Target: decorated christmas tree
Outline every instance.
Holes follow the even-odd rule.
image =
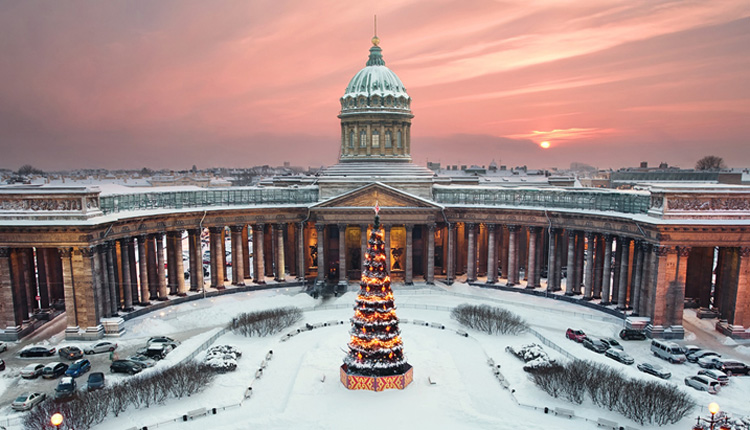
[[[378,207],[376,206],[375,222],[370,234],[367,251],[365,255],[359,292],[354,307],[355,312],[351,320],[349,351],[341,368],[342,383],[351,389],[368,389],[378,391],[390,388],[403,389],[412,380],[412,367],[408,364],[404,355],[398,316],[396,315],[390,278],[386,271],[386,256],[383,235],[379,222]]]

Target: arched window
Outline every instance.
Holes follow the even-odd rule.
[[[384,144],[386,148],[391,148],[392,146],[392,135],[391,131],[387,131],[385,134],[385,142]]]
[[[354,148],[354,141],[355,135],[354,137],[354,132],[350,130],[349,134],[348,145],[349,148]]]
[[[379,131],[375,130],[372,134],[372,147],[375,148],[379,147]]]
[[[366,147],[367,141],[367,137],[365,129],[360,132],[360,147]]]
[[[402,133],[400,130],[397,132],[396,147],[398,148],[402,148]]]

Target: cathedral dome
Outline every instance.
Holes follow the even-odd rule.
[[[370,112],[385,112],[411,114],[410,107],[411,100],[403,84],[399,78],[393,71],[386,67],[382,55],[382,50],[378,45],[380,40],[376,37],[372,39],[373,45],[370,49],[370,55],[365,67],[358,72],[350,81],[346,88],[345,94],[341,98],[341,115]]]

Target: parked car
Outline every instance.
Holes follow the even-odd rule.
[[[77,388],[77,384],[74,378],[66,376],[62,378],[55,389],[55,399],[66,399],[71,397],[74,395]]]
[[[152,367],[156,364],[156,360],[153,359],[141,354],[138,354],[127,358],[130,360],[139,364],[141,364],[141,367],[145,368]]]
[[[0,359],[0,371],[5,370],[6,366],[5,362],[3,361],[5,360]]]
[[[141,371],[142,369],[140,365],[132,361],[128,360],[114,360],[110,366],[110,371],[113,373],[127,373],[132,375],[137,373]]]
[[[701,347],[694,345],[686,345],[681,347],[682,351],[686,356],[694,352],[702,349]]]
[[[614,348],[610,348],[605,352],[605,356],[606,356],[627,365],[630,365],[634,363],[634,359],[630,355],[626,353],[622,350]]]
[[[85,349],[85,354],[91,354],[108,352],[112,352],[116,349],[118,345],[114,343],[106,341],[103,341]]]
[[[684,378],[685,384],[697,390],[702,391],[706,391],[711,394],[717,394],[720,390],[720,385],[719,381],[713,379],[703,375],[695,375]]]
[[[152,337],[147,341],[147,345],[151,345],[157,343],[159,343],[169,345],[173,348],[176,348],[180,343],[180,342],[176,340],[169,337],[163,336],[155,336],[157,337]]]
[[[87,385],[87,390],[92,391],[103,388],[105,384],[105,378],[103,372],[93,372],[88,376]]]
[[[22,349],[19,353],[20,357],[38,357],[51,356],[55,354],[56,348],[52,347],[40,346],[33,346]]]
[[[59,362],[53,362],[48,364],[43,368],[42,373],[42,377],[46,379],[54,379],[64,374],[67,370],[69,366],[67,364]]]
[[[718,381],[722,385],[728,385],[729,381],[728,376],[724,373],[716,369],[702,369],[698,371],[698,375],[703,375]]]
[[[568,328],[566,332],[566,337],[571,340],[573,340],[580,343],[586,338],[586,334],[581,330],[574,329],[570,328]]]
[[[686,361],[686,357],[680,346],[673,342],[668,342],[654,339],[651,344],[651,350],[655,356],[659,357],[672,363],[683,363]]]
[[[609,349],[605,343],[600,340],[588,337],[583,340],[583,346],[595,352],[599,353],[603,353]]]
[[[58,353],[60,357],[65,358],[70,360],[74,360],[82,358],[84,354],[82,349],[76,346],[66,346],[59,349]]]
[[[717,362],[716,368],[724,373],[728,376],[736,375],[741,374],[748,375],[750,372],[750,367],[744,363],[740,362],[736,360],[722,360]]]
[[[26,393],[19,396],[13,401],[11,406],[13,410],[20,411],[24,411],[32,409],[36,405],[42,402],[46,398],[46,394],[40,393],[34,392],[36,393]]]
[[[614,339],[612,338],[601,338],[600,340],[606,345],[610,348],[614,348],[616,349],[623,350],[623,348],[621,344]]]
[[[687,361],[692,363],[696,363],[699,359],[708,356],[714,356],[721,357],[721,355],[715,351],[709,350],[699,349],[701,350],[694,351],[690,353],[686,354]]]
[[[155,343],[148,346],[148,347],[138,350],[138,354],[143,355],[149,358],[156,360],[160,360],[166,357],[166,356],[172,349],[171,345],[159,343]]]
[[[702,368],[711,369],[715,369],[719,365],[720,365],[722,361],[721,357],[715,356],[708,356],[698,359],[697,364]]]
[[[21,369],[20,374],[22,378],[29,379],[36,378],[41,375],[45,364],[37,363],[32,363]]]
[[[653,364],[645,362],[637,365],[638,370],[658,377],[663,379],[667,379],[671,378],[671,372],[665,370],[660,366],[656,364]]]
[[[633,329],[622,329],[619,333],[619,337],[623,340],[645,340],[647,337],[644,331]]]
[[[0,341],[0,352],[2,352],[7,351],[8,347],[7,343],[5,342]]]
[[[91,362],[87,359],[79,359],[72,364],[65,373],[67,377],[68,376],[75,378],[80,376],[84,373],[88,372],[91,368]]]

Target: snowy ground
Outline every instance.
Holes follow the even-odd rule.
[[[597,428],[596,420],[603,417],[622,426],[641,427],[615,413],[600,409],[587,402],[575,406],[553,398],[535,388],[521,368],[522,362],[504,350],[506,346],[542,342],[531,333],[520,336],[490,336],[470,331],[468,339],[455,333],[463,328],[450,318],[450,308],[461,303],[485,303],[506,308],[523,316],[537,332],[565,352],[558,352],[551,346],[543,347],[553,357],[564,361],[566,355],[604,362],[624,370],[629,376],[647,379],[651,376],[590,351],[564,337],[566,327],[580,328],[596,337],[615,337],[622,326],[621,320],[578,305],[515,293],[477,288],[458,283],[450,287],[405,289],[395,285],[395,298],[402,329],[405,351],[414,369],[414,382],[406,389],[381,392],[349,391],[339,382],[339,372],[348,339],[348,323],[303,332],[282,343],[282,334],[264,338],[245,338],[228,333],[213,343],[235,345],[243,352],[237,371],[217,376],[214,384],[198,395],[143,410],[131,410],[98,426],[95,430],[153,429],[283,429],[297,427],[312,429],[390,428],[395,429],[435,428],[562,429]],[[195,333],[156,367],[176,363],[196,350],[238,312],[292,305],[305,309],[304,319],[298,326],[334,320],[347,321],[351,317],[356,287],[352,285],[348,294],[322,303],[292,288],[231,295],[183,304],[127,322],[125,335],[117,341],[122,345],[139,344],[146,335],[186,333]],[[652,361],[668,368],[674,374],[670,382],[689,392],[700,406],[716,400],[724,410],[750,415],[750,377],[734,377],[717,397],[684,386],[683,377],[697,373],[696,364],[672,365],[653,358],[645,341],[623,342],[626,350],[638,362]],[[739,346],[729,341],[726,347],[732,357],[750,362],[747,346]],[[182,415],[200,408],[217,408],[217,412],[182,423]],[[573,409],[577,418],[570,419],[544,413],[543,407]],[[490,357],[498,364],[510,387],[504,388],[486,363]],[[254,380],[257,369],[270,349],[274,354],[261,379]],[[688,418],[663,430],[691,428],[699,409]],[[445,324],[445,330],[412,324],[414,319]],[[128,377],[108,374],[108,383]],[[253,397],[244,399],[245,391],[252,384]]]

